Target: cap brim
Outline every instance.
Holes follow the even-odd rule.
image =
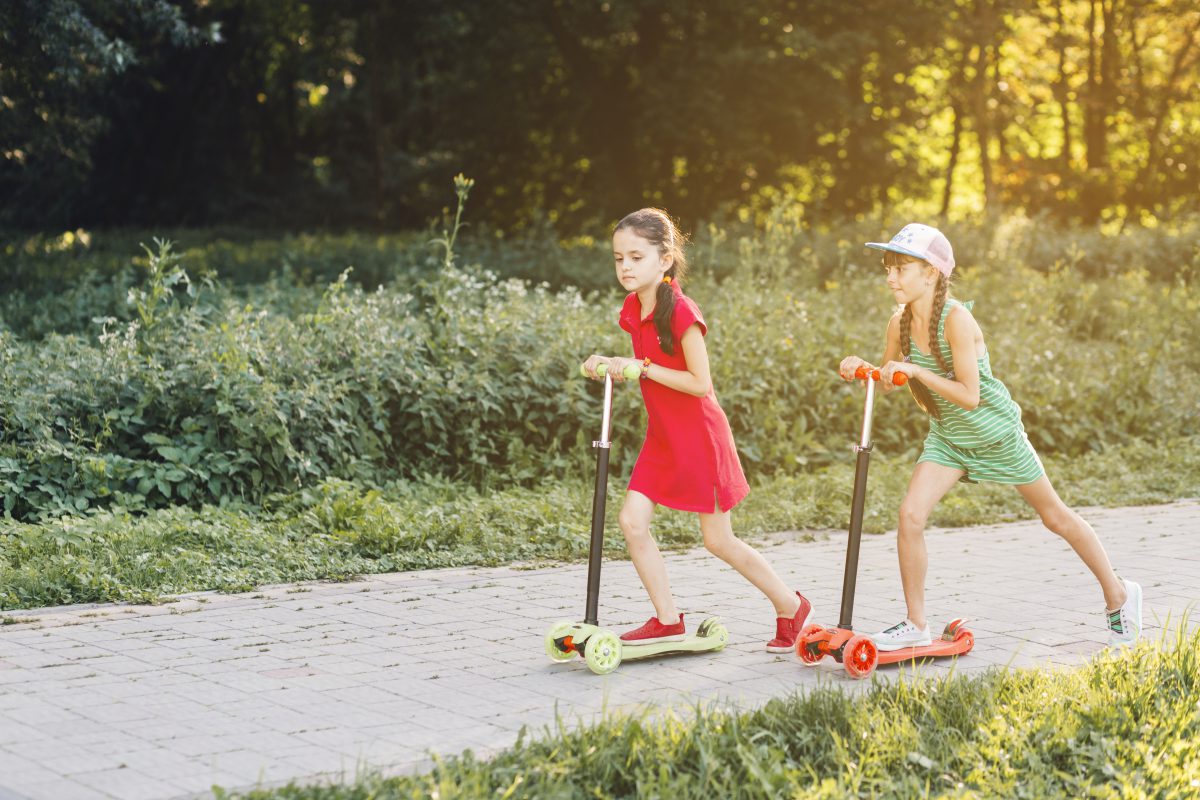
[[[894,252],[907,255],[922,260],[927,260],[926,256],[900,246],[889,243],[867,242],[865,246],[872,249]]]

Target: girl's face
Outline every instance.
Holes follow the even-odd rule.
[[[884,266],[887,276],[887,284],[898,304],[908,304],[917,300],[932,289],[936,282],[936,268],[921,260],[911,259],[894,266]]]
[[[669,255],[664,258],[656,245],[629,228],[623,228],[613,234],[613,251],[617,278],[623,288],[628,292],[641,292],[661,282],[672,261]]]

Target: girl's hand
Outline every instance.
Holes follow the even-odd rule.
[[[640,369],[641,361],[636,359],[613,357],[608,360],[608,374],[610,374],[615,382],[622,382],[626,380],[624,373],[625,368],[630,364],[635,365]]]
[[[591,379],[598,380],[600,379],[596,372],[599,365],[604,364],[609,364],[613,359],[595,354],[592,354],[583,364],[583,369]],[[609,370],[611,373],[611,364]]]
[[[896,361],[888,361],[880,370],[880,377],[882,385],[887,389],[893,388],[893,375],[896,373],[903,373],[907,375],[910,380],[917,377],[920,367],[910,362]]]
[[[847,356],[841,363],[839,367],[839,374],[845,380],[854,380],[856,372],[860,366],[866,368],[868,373],[874,368],[867,362],[856,356]]]

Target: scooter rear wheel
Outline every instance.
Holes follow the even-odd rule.
[[[716,644],[712,649],[713,652],[723,650],[729,641],[729,634],[727,629],[722,623],[713,623],[708,630],[705,638],[709,638],[714,640]]]
[[[874,670],[877,664],[878,653],[876,645],[870,637],[865,635],[855,635],[844,645],[843,656],[843,662],[847,672],[854,678],[861,679],[869,677]]]

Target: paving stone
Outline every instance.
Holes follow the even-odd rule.
[[[581,616],[587,566],[576,564],[533,570],[465,568],[373,576],[346,585],[316,582],[237,595],[197,593],[160,606],[76,606],[14,613],[37,620],[0,629],[0,795],[34,798],[178,798],[205,795],[213,783],[235,789],[303,782],[350,780],[367,766],[394,775],[429,768],[432,754],[453,755],[468,747],[483,757],[511,744],[525,724],[535,736],[623,713],[691,715],[699,705],[751,708],[796,691],[831,685],[858,694],[872,681],[854,681],[831,659],[807,668],[791,655],[767,655],[762,646],[773,634],[773,608],[731,569],[699,549],[666,557],[677,599],[693,627],[709,614],[722,617],[732,637],[724,652],[626,663],[610,676],[593,676],[581,659],[555,664],[544,656],[542,636],[552,622]],[[1011,524],[930,531],[927,602],[935,629],[953,617],[970,617],[977,646],[964,658],[878,668],[874,681],[910,680],[1002,668],[1069,669],[1104,651],[1103,600],[1093,579],[1064,543],[1031,520]],[[1144,583],[1146,636],[1157,636],[1200,599],[1200,501],[1139,508],[1084,509],[1121,574]],[[839,612],[845,533],[827,532],[810,536],[781,535],[760,549],[777,570],[814,601],[817,622],[835,624]],[[854,609],[856,629],[869,631],[895,622],[904,613],[893,536],[864,537]],[[651,611],[631,563],[606,562],[602,578],[601,620],[617,630],[641,623]]]

